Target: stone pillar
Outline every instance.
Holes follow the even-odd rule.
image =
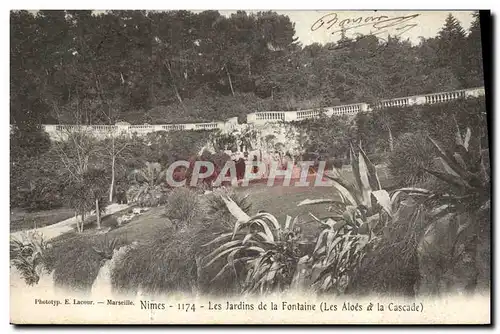
[[[485,89],[484,87],[480,87],[482,88],[469,89],[465,91],[465,96],[468,97],[477,97],[485,95]]]
[[[57,134],[56,125],[43,125],[42,127],[46,133],[48,133],[50,139],[55,140],[57,136]]]
[[[418,105],[422,105],[426,103],[426,97],[424,96],[415,96],[414,99],[414,104]]]
[[[289,111],[284,113],[284,120],[285,122],[289,122],[296,121],[297,119],[297,112],[295,111]]]
[[[247,123],[249,124],[256,123],[256,113],[249,113],[251,114],[247,114]]]

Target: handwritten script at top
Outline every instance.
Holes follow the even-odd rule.
[[[384,15],[363,17],[363,16],[340,19],[337,13],[329,13],[318,19],[311,27],[311,31],[316,31],[319,29],[331,30],[331,35],[340,34],[343,32],[354,31],[358,28],[365,27],[370,27],[369,33],[362,35],[378,35],[390,32],[392,36],[399,36],[417,26],[419,25],[413,20],[421,14],[413,14],[391,17]]]

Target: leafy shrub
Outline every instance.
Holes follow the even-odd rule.
[[[141,206],[153,207],[165,204],[169,190],[164,181],[166,171],[160,163],[145,162],[143,168],[132,171],[129,176],[130,181],[132,184],[127,191],[126,195],[128,203],[135,203]]]
[[[38,161],[19,161],[21,162],[12,161],[11,166],[10,191],[11,189],[10,202],[12,207],[19,207],[27,209],[29,211],[34,211],[52,209],[61,207],[63,203],[63,198],[62,193],[65,183],[59,176],[58,171],[50,170],[53,166],[47,168],[48,158],[42,156]]]
[[[109,216],[103,219],[101,223],[103,227],[106,227],[115,228],[119,226],[118,219],[119,218],[113,215],[114,216]]]
[[[61,192],[62,188],[55,185],[51,187],[53,185],[47,185],[37,184],[35,188],[31,190],[27,191],[22,191],[17,194],[22,198],[17,200],[16,205],[17,206],[25,208],[29,211],[33,211],[53,209],[62,207],[63,203]]]
[[[188,188],[179,187],[173,189],[168,196],[165,206],[165,214],[168,219],[170,219],[176,228],[181,228],[190,225],[196,219],[201,217],[202,211],[200,207],[201,203],[199,197],[196,192]]]
[[[434,167],[436,155],[432,144],[427,140],[427,136],[421,132],[415,133],[405,133],[398,138],[395,144],[394,151],[390,154],[388,167],[391,175],[394,179],[396,184],[400,186],[410,186],[421,185],[422,183],[430,181],[435,178],[424,170]]]
[[[336,157],[333,161],[333,167],[338,168],[336,169],[341,169],[344,163],[343,159],[337,158]]]
[[[46,256],[46,253],[52,246],[44,240],[42,234],[36,233],[30,233],[23,236],[22,240],[11,238],[10,245],[10,262],[20,273],[22,277],[28,285],[33,285],[38,284],[42,271],[48,271]]]
[[[134,203],[142,207],[152,207],[164,205],[167,202],[168,194],[171,191],[164,185],[147,186],[133,185],[129,187],[127,193],[127,197],[131,203]]]

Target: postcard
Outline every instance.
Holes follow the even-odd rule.
[[[491,324],[491,185],[489,123],[491,91],[485,79],[490,11],[413,11],[148,10],[14,10],[10,12],[10,316],[11,324],[147,324]]]

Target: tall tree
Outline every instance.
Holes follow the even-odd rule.
[[[482,45],[481,36],[480,17],[479,12],[472,13],[473,19],[467,38],[466,49],[466,55],[464,65],[467,69],[469,73],[467,77],[467,87],[474,87],[483,86],[484,84],[483,62],[482,55]]]
[[[464,47],[466,40],[466,33],[458,20],[450,13],[446,19],[443,28],[438,32],[437,41],[437,67],[449,67],[463,86],[466,80],[466,70],[463,65],[463,61],[465,56]]]

